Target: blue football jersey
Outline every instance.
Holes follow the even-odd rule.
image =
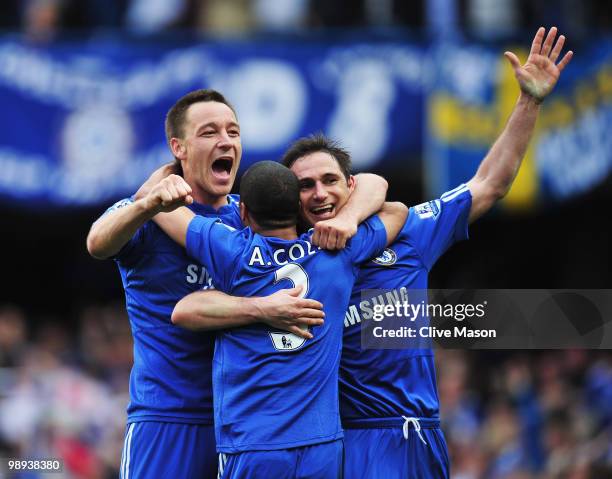
[[[211,219],[196,217],[190,224],[187,235],[187,252],[205,265],[218,289],[235,296],[264,296],[293,285],[303,285],[303,296],[321,301],[325,307],[325,325],[313,329],[314,339],[306,340],[282,331],[275,331],[263,324],[231,329],[217,334],[213,364],[213,377],[215,397],[215,424],[217,447],[220,452],[233,453],[245,451],[285,449],[330,441],[342,437],[338,405],[338,376],[344,316],[354,281],[359,271],[358,265],[382,251],[386,242],[386,231],[376,216],[363,223],[346,248],[338,253],[321,250],[311,244],[309,235],[305,234],[294,240],[286,240],[254,234],[249,228],[237,231]]]
[[[134,362],[130,377],[130,402],[128,408],[128,422],[151,420],[206,424],[213,424],[212,379],[212,359],[214,343],[214,334],[190,331],[171,324],[171,314],[176,303],[187,294],[212,286],[210,276],[202,264],[194,261],[153,222],[149,221],[141,227],[115,258],[119,268],[126,296],[126,305],[134,342]],[[207,205],[193,204],[190,208],[197,214],[221,218],[228,224],[242,228],[237,199],[230,196],[227,205],[217,210]],[[124,204],[125,200],[115,206]]]
[[[438,258],[455,242],[467,238],[468,217],[471,205],[471,195],[466,185],[462,185],[444,194],[440,198],[411,208],[403,229],[394,242],[378,257],[364,264],[352,293],[349,307],[345,317],[344,340],[340,371],[340,401],[342,421],[349,425],[351,420],[408,416],[434,418],[439,416],[439,409],[433,353],[429,347],[416,349],[392,350],[361,349],[361,318],[372,318],[373,301],[388,302],[390,297],[402,303],[410,296],[410,302],[428,301],[424,291],[423,298],[417,298],[408,290],[427,290],[428,284],[428,273]],[[390,290],[391,294],[362,301],[361,290],[378,289]]]

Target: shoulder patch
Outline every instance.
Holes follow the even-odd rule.
[[[397,255],[391,248],[386,248],[381,255],[376,258],[372,260],[376,264],[384,266],[389,266],[395,264],[397,260]]]
[[[116,210],[124,207],[134,203],[133,199],[130,197],[118,201],[109,208],[108,208],[107,212],[115,211]]]
[[[417,205],[414,207],[414,211],[418,214],[421,219],[429,218],[431,217],[436,218],[440,212],[439,200],[434,200],[428,202]]]

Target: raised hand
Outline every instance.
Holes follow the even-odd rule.
[[[533,97],[537,103],[541,103],[544,99],[553,89],[562,71],[570,61],[573,55],[573,51],[568,51],[558,63],[556,63],[562,50],[565,40],[563,35],[559,36],[555,44],[555,38],[557,34],[557,27],[551,27],[544,41],[545,27],[540,27],[535,35],[528,58],[525,64],[521,66],[519,59],[514,53],[508,51],[503,54],[511,64],[522,92]]]
[[[182,206],[188,205],[192,203],[193,199],[191,195],[191,188],[182,177],[173,174],[164,178],[155,185],[151,189],[144,199],[147,209],[151,211],[160,212],[170,212]]]
[[[155,186],[162,180],[172,174],[177,174],[179,169],[177,164],[174,160],[173,162],[167,163],[163,165],[153,172],[147,180],[143,184],[134,195],[134,199],[137,200],[144,198],[152,189]]]

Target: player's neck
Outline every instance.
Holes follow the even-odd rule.
[[[263,236],[270,237],[274,237],[287,240],[290,240],[298,238],[296,227],[294,226],[284,228],[270,229],[261,229],[252,225],[253,231]]]
[[[192,188],[192,196],[195,202],[212,207],[216,210],[228,204],[228,200],[225,194],[220,196],[211,194],[197,188]]]

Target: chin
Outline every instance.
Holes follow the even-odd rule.
[[[221,187],[222,186],[212,188],[210,192],[212,195],[217,196],[225,196],[231,193],[231,186],[227,185],[229,186],[225,186]]]

